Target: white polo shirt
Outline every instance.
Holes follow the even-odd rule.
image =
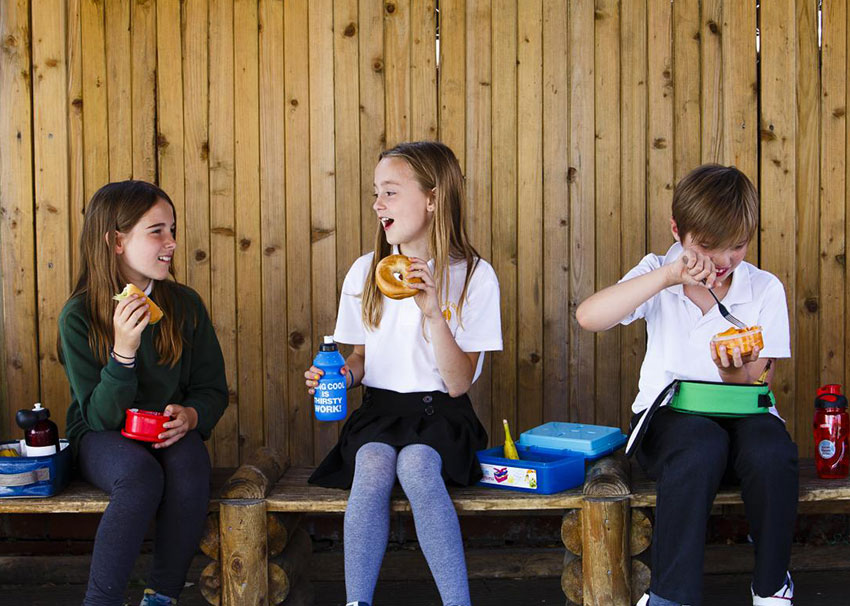
[[[642,304],[631,314],[622,320],[621,324],[626,325],[642,317],[647,322],[647,348],[640,374],[638,394],[632,406],[633,413],[638,413],[651,405],[659,393],[674,379],[712,381],[721,381],[719,372],[711,358],[709,344],[714,335],[728,329],[731,325],[720,314],[716,304],[705,315],[684,293],[682,285],[676,285],[663,290]],[[760,353],[761,358],[787,358],[791,356],[788,314],[784,288],[778,277],[743,261],[732,274],[730,288],[722,301],[729,311],[748,326],[761,325],[763,334],[764,348]],[[664,256],[648,254],[622,278],[621,282],[649,272],[675,261],[682,252],[681,244],[675,243]]]
[[[363,324],[361,314],[361,295],[374,253],[369,253],[357,259],[348,272],[343,284],[334,338],[339,343],[365,345],[365,370],[362,385],[405,393],[425,391],[449,392],[440,375],[431,342],[423,337],[422,313],[412,297],[395,301],[384,296],[381,322],[377,330],[368,330]],[[471,278],[462,312],[462,327],[458,322],[457,308],[466,275],[466,264],[464,260],[450,265],[448,297],[441,304],[442,310],[450,312],[449,327],[460,349],[466,353],[502,350],[499,285],[495,272],[490,264],[483,260],[479,261]],[[480,355],[473,381],[480,375],[484,356]],[[433,260],[428,263],[433,272]],[[428,336],[427,324],[424,329]]]

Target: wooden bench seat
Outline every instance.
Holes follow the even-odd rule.
[[[542,495],[482,486],[474,486],[463,488],[451,487],[449,492],[458,513],[483,512],[580,509],[583,499],[581,487],[551,495]],[[313,470],[309,468],[289,468],[266,496],[266,506],[268,512],[333,513],[345,513],[349,491],[323,488],[306,483]],[[391,510],[395,512],[410,512],[410,504],[397,486],[391,501]]]
[[[845,505],[850,505],[850,478],[838,480],[827,480],[817,477],[813,459],[800,459],[800,483],[799,500],[800,504],[819,503],[833,503],[837,509],[843,511]],[[655,482],[645,475],[637,463],[632,462],[632,484],[631,507],[655,507],[657,499],[655,488]],[[723,486],[715,498],[715,506],[743,504],[739,487]]]
[[[42,514],[73,513],[102,513],[109,503],[109,499],[105,492],[81,480],[74,480],[61,492],[51,497],[35,498],[0,498],[0,514],[15,514],[19,513]],[[233,473],[235,469],[219,468],[213,470],[212,476],[210,510],[217,511],[219,506],[219,500],[218,496],[225,482]]]

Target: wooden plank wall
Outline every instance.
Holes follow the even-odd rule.
[[[470,231],[475,245],[493,264],[500,277],[505,350],[489,357],[473,393],[476,408],[497,442],[506,417],[517,433],[549,419],[627,425],[646,338],[641,324],[595,336],[578,329],[574,307],[594,290],[615,281],[648,251],[663,253],[670,244],[669,211],[674,182],[700,162],[735,163],[760,185],[761,228],[748,257],[783,279],[791,313],[793,360],[779,363],[775,382],[781,409],[804,454],[811,453],[811,401],[819,383],[847,382],[849,284],[845,256],[847,232],[847,40],[850,15],[842,2],[825,2],[821,21],[818,0],[729,1],[507,0],[43,0],[0,0],[0,258],[2,265],[0,435],[16,435],[13,412],[40,399],[61,422],[68,402],[67,384],[55,354],[56,319],[79,266],[76,245],[86,200],[106,181],[135,178],[157,181],[176,201],[179,229],[178,277],[200,292],[212,314],[225,356],[232,403],[209,445],[217,465],[234,465],[262,442],[286,450],[297,465],[316,462],[335,441],[339,427],[315,423],[301,377],[322,335],[332,332],[339,287],[352,260],[372,246],[376,220],[371,209],[372,171],[379,150],[406,139],[440,138],[454,149],[467,175]]]

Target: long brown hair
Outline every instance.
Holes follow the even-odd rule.
[[[380,154],[379,161],[388,158],[400,158],[408,163],[421,190],[433,197],[435,208],[429,228],[429,248],[435,262],[434,273],[438,301],[443,302],[443,294],[449,292],[449,264],[465,259],[467,271],[460,299],[457,303],[458,322],[461,320],[462,309],[471,277],[480,258],[477,252],[472,246],[466,233],[464,216],[465,198],[464,178],[458,161],[451,149],[442,143],[434,141],[404,142]],[[392,249],[385,236],[382,226],[377,222],[372,263],[364,284],[362,299],[362,318],[367,328],[374,329],[379,326],[382,314],[382,297],[375,280],[375,270],[379,261],[390,254]]]
[[[90,318],[89,345],[95,356],[102,364],[106,364],[114,339],[113,315],[114,309],[113,295],[123,290],[128,280],[122,276],[115,251],[115,232],[128,233],[159,200],[165,200],[171,207],[176,220],[176,212],[169,196],[159,187],[143,181],[129,180],[106,184],[93,195],[87,207],[80,240],[80,272],[69,300],[79,296],[83,297]],[[183,348],[182,331],[184,312],[178,297],[179,284],[171,280],[155,281],[153,293],[157,304],[162,310],[164,315],[157,328],[154,340],[160,363],[174,366],[181,357]],[[173,263],[168,271],[174,276]]]

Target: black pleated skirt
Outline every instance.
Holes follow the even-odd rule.
[[[425,444],[435,449],[442,458],[442,476],[447,483],[464,486],[477,482],[482,476],[476,452],[487,447],[487,433],[475,413],[467,394],[454,398],[441,391],[405,393],[366,387],[361,407],[353,412],[342,428],[338,442],[309,478],[309,482],[323,487],[350,489],[353,479],[356,454],[360,447],[369,442],[382,442],[399,449],[410,444]]]

